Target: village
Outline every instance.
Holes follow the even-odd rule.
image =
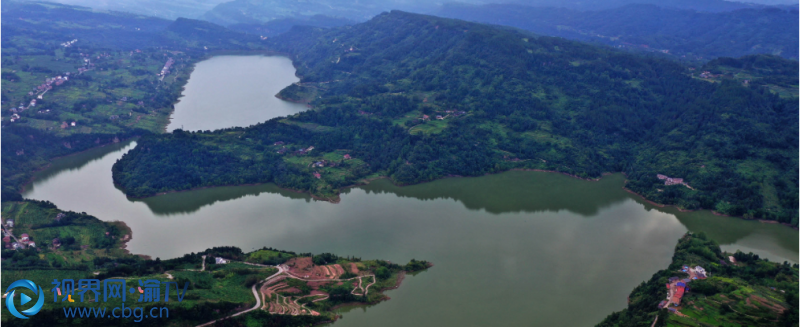
[[[452,116],[453,118],[461,116],[466,114],[466,112],[465,111],[453,110],[445,110],[444,113],[446,115],[441,115],[441,112],[437,112],[437,115],[433,115],[435,120],[444,120],[451,117]],[[423,114],[419,119],[423,121],[429,121],[431,120],[431,116],[426,114]]]
[[[685,182],[683,178],[679,178],[671,177],[661,174],[657,174],[656,176],[659,180],[663,180],[664,181],[664,185],[670,186],[671,185],[682,185],[690,189],[695,190],[690,185]]]

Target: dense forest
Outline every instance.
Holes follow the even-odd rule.
[[[613,313],[596,326],[598,327],[631,326],[796,326],[799,318],[798,311],[798,266],[787,263],[774,263],[753,254],[738,252],[731,255],[723,253],[717,244],[701,233],[696,235],[688,234],[679,240],[670,267],[654,274],[651,279],[637,286],[630,295],[628,307],[621,311]],[[671,277],[688,278],[689,274],[681,267],[692,267],[701,266],[708,272],[709,278],[693,280],[687,283],[687,290],[678,308],[671,306],[669,310],[677,309],[681,314],[672,314],[666,309],[659,309],[659,303],[666,298],[668,290],[665,286]]]
[[[748,9],[712,13],[695,11],[690,9],[664,8],[664,4],[633,4],[617,8],[595,11],[584,11],[562,8],[541,8],[522,5],[498,4],[475,6],[453,4],[444,6],[436,15],[464,20],[517,27],[540,34],[600,43],[638,51],[666,53],[682,59],[705,60],[723,56],[732,57],[761,53],[772,54],[794,59],[798,59],[798,12],[774,8]]]
[[[655,201],[691,209],[713,209],[721,213],[797,224],[797,143],[798,113],[796,100],[785,100],[764,88],[726,80],[715,82],[693,77],[693,71],[677,63],[504,28],[396,11],[378,16],[367,23],[328,30],[303,26],[269,40],[272,49],[294,55],[301,82],[282,91],[281,97],[297,99],[313,93],[315,109],[286,119],[277,119],[251,127],[191,133],[182,131],[144,138],[114,166],[114,180],[127,194],[138,197],[205,186],[269,182],[333,199],[340,188],[371,175],[387,175],[400,184],[418,183],[450,175],[473,176],[516,168],[555,170],[585,178],[598,178],[603,172],[622,171],[629,177],[628,188]],[[658,174],[683,179],[684,184],[662,180]],[[335,164],[318,169],[317,163],[326,158]],[[358,160],[342,160],[344,153]]]

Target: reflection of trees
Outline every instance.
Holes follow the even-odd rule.
[[[515,212],[525,212],[529,213],[566,210],[585,216],[595,215],[600,209],[623,201],[630,197],[622,188],[623,175],[616,175],[607,177],[598,182],[589,182],[558,174],[535,172],[512,171],[505,173],[475,178],[454,178],[435,181],[430,183],[401,187],[395,186],[387,180],[377,180],[368,185],[360,187],[368,193],[392,193],[398,196],[414,198],[422,200],[451,199],[463,203],[465,207],[471,210],[482,210],[495,214]]]
[[[265,192],[276,194],[292,199],[301,199],[309,202],[313,200],[308,194],[295,192],[279,188],[273,184],[264,184],[260,185],[235,186],[227,187],[218,187],[182,192],[172,193],[141,199],[135,199],[134,202],[144,202],[152,212],[157,215],[161,215],[184,214],[196,212],[202,207],[212,205],[217,202],[222,202],[239,199],[248,196],[255,196]]]
[[[119,151],[120,153],[113,155],[121,156],[124,149],[130,145],[135,146],[135,142],[131,140],[91,149],[83,152],[67,156],[53,161],[51,166],[35,175],[35,183],[42,183],[62,173],[72,171],[76,171],[84,167],[90,163],[101,159],[108,155]],[[27,190],[32,190],[32,187]]]

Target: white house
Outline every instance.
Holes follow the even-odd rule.
[[[229,262],[225,259],[221,257],[216,257],[215,259],[215,263],[218,264],[225,264]]]

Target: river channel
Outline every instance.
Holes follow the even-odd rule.
[[[122,220],[134,231],[127,248],[133,253],[166,259],[216,246],[233,245],[247,251],[265,246],[300,252],[325,252],[404,263],[413,258],[435,262],[435,267],[407,278],[399,289],[386,292],[393,299],[375,306],[343,309],[343,317],[334,326],[592,326],[607,315],[625,307],[627,294],[637,285],[670,263],[677,239],[687,231],[706,233],[727,251],[752,251],[772,260],[798,262],[798,233],[788,227],[714,215],[707,211],[682,212],[670,207],[657,207],[623,190],[624,176],[615,173],[593,183],[554,173],[514,171],[475,178],[453,178],[400,188],[383,179],[345,191],[338,204],[314,200],[310,196],[267,185],[211,188],[132,200],[112,185],[111,165],[136,144],[132,140],[56,160],[51,167],[38,174],[23,196],[52,202],[65,210],[83,211],[107,221]],[[280,58],[281,65],[255,65],[237,55],[211,58],[231,73],[215,76],[236,79],[243,70],[284,86],[296,81],[290,60],[278,57],[243,57],[248,58]],[[188,104],[211,92],[214,84],[192,84],[196,76],[203,76],[206,67],[219,67],[198,63],[180,103]],[[196,125],[187,119],[194,107],[177,105],[171,126],[182,124],[187,130],[219,128],[238,125],[218,120],[215,125]],[[276,99],[275,112],[269,101],[257,109],[262,120],[303,110]],[[257,103],[265,86],[253,82],[230,102]],[[239,106],[220,107],[233,116]],[[234,83],[223,79],[220,84]]]

